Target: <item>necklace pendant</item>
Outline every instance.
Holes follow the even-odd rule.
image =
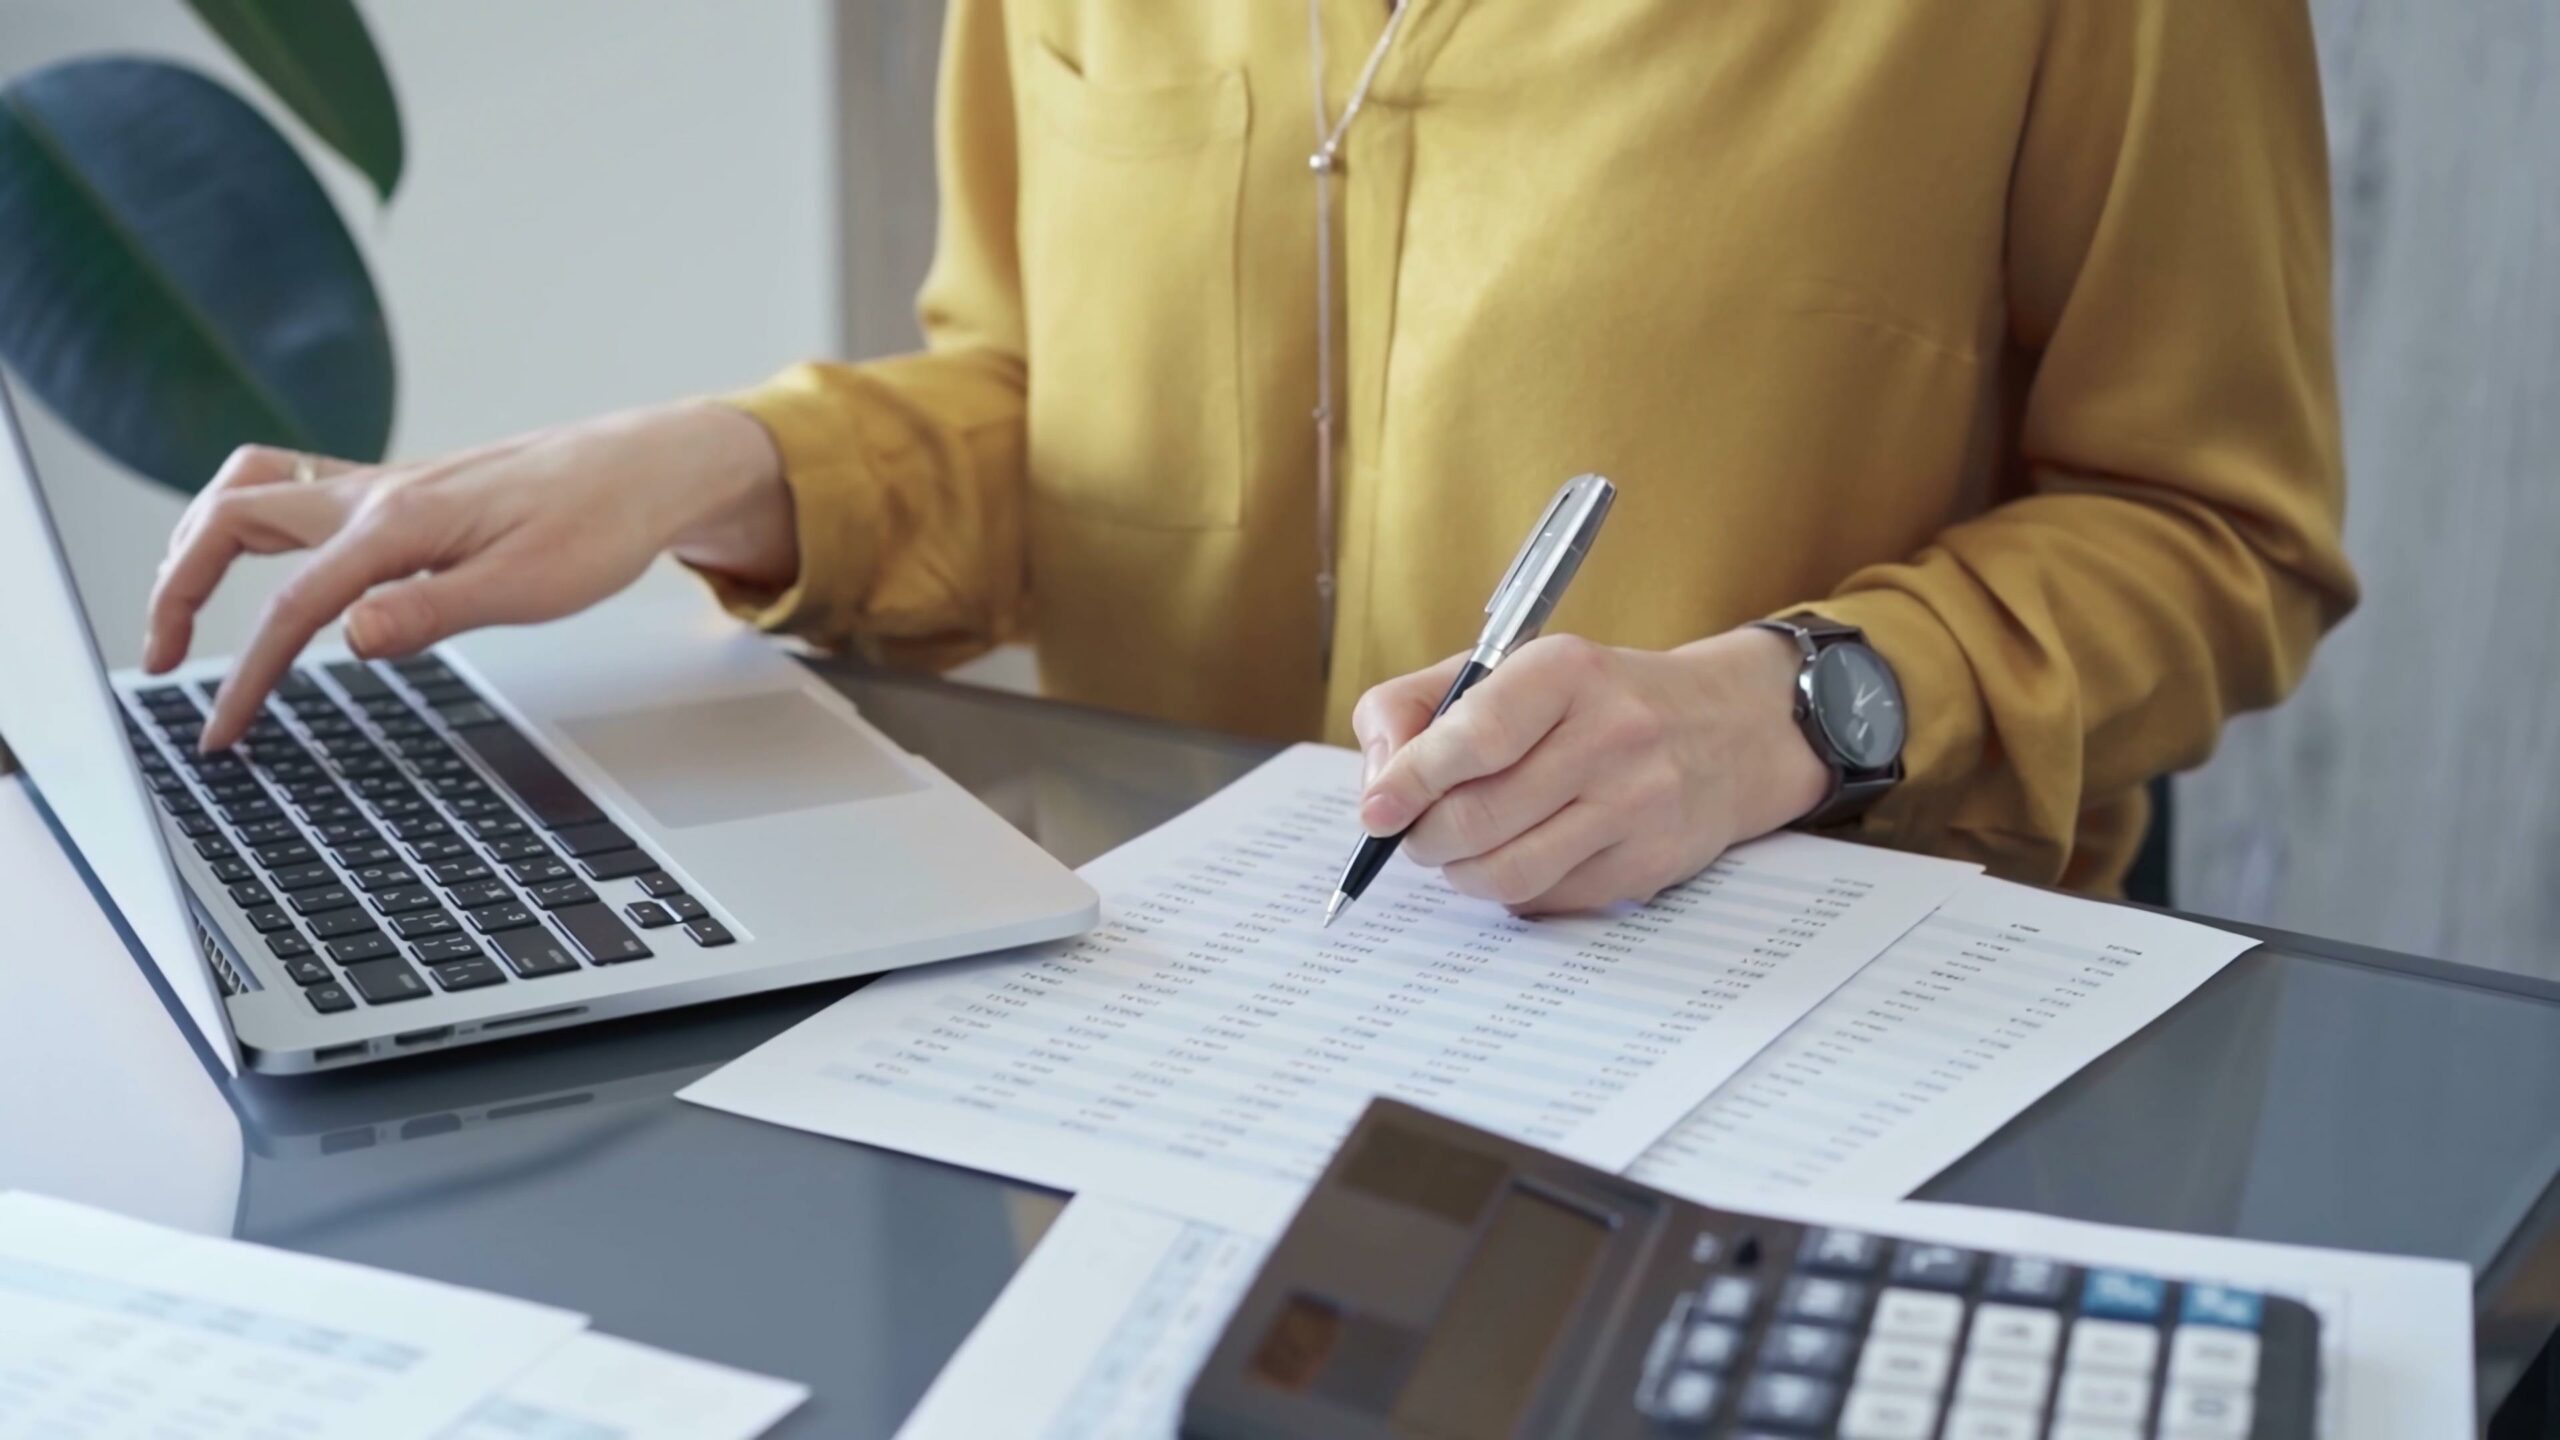
[[[1310,171],[1320,176],[1331,173],[1339,173],[1342,167],[1339,155],[1329,148],[1318,150],[1310,155],[1307,162]]]

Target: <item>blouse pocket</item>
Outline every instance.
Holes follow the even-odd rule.
[[[1034,495],[1103,517],[1167,530],[1225,528],[1239,523],[1243,456],[1237,229],[1248,116],[1246,81],[1239,70],[1174,84],[1111,85],[1079,72],[1046,45],[1033,41],[1023,68],[1025,109],[1019,236],[1026,322],[1029,462]]]

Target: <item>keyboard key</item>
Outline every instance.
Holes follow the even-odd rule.
[[[447,832],[443,838],[417,841],[407,846],[408,853],[421,865],[431,865],[468,857],[471,853],[466,843]]]
[[[262,867],[271,871],[284,867],[311,863],[318,858],[309,845],[296,841],[271,845],[252,850],[252,857]]]
[[[312,945],[301,934],[289,930],[272,933],[264,936],[267,947],[278,960],[287,960],[312,954]]]
[[[491,856],[502,863],[521,861],[528,858],[549,857],[552,853],[547,845],[538,839],[526,837],[492,842],[488,847]]]
[[[580,968],[562,941],[543,927],[508,930],[490,937],[489,944],[520,978],[535,978],[574,971]]]
[[[218,832],[217,822],[210,816],[199,812],[179,815],[173,818],[174,827],[183,835],[191,839],[207,837]]]
[[[2051,1310],[2005,1304],[1985,1303],[1976,1307],[1970,1329],[1969,1351],[1986,1352],[2047,1361],[2058,1347],[2061,1318]]]
[[[1781,1313],[1793,1319],[1815,1323],[1846,1326],[1857,1322],[1865,1306],[1866,1288],[1857,1282],[1833,1278],[1798,1276],[1787,1282],[1781,1302]]]
[[[1806,1376],[1779,1373],[1755,1375],[1743,1391],[1739,1414],[1743,1421],[1796,1431],[1817,1431],[1827,1428],[1839,1393],[1832,1383]]]
[[[1761,1368],[1839,1378],[1846,1373],[1853,1347],[1849,1335],[1839,1328],[1800,1323],[1781,1323],[1771,1327],[1761,1344],[1759,1363]]]
[[[424,782],[426,788],[449,802],[490,795],[488,788],[476,775],[464,770],[456,769],[447,772],[429,774]]]
[[[1870,1276],[1881,1262],[1884,1252],[1883,1242],[1873,1235],[1851,1230],[1828,1227],[1815,1227],[1806,1231],[1800,1244],[1798,1262],[1801,1267],[1833,1274],[1860,1276]]]
[[[552,837],[555,844],[573,858],[632,848],[636,842],[618,826],[607,820],[558,828]]]
[[[2234,1387],[2253,1387],[2257,1381],[2261,1342],[2256,1334],[2220,1325],[2180,1325],[2171,1336],[2168,1374],[2171,1381]]]
[[[492,873],[486,865],[475,859],[441,863],[428,869],[428,877],[438,886],[449,888],[490,880]]]
[[[309,927],[314,936],[324,940],[368,933],[375,929],[373,919],[362,909],[350,908],[320,915],[309,921]]]
[[[1890,1287],[1879,1296],[1872,1324],[1874,1334],[1943,1343],[1953,1343],[1959,1334],[1964,1308],[1961,1299],[1949,1295]]]
[[[375,839],[333,848],[331,854],[338,864],[351,870],[395,860],[398,856],[389,846]]]
[[[625,905],[625,914],[633,924],[643,929],[655,929],[675,924],[674,917],[662,906],[653,901],[642,900]]]
[[[354,868],[349,877],[356,887],[370,894],[415,886],[418,878],[410,869],[394,861]]]
[[[382,891],[369,897],[373,908],[382,915],[395,916],[433,908],[438,904],[433,892],[423,887],[412,886]]]
[[[1890,1276],[1891,1284],[1959,1293],[1970,1287],[1979,1259],[1973,1252],[1949,1246],[1905,1241],[1896,1246]]]
[[[434,965],[430,970],[439,988],[449,992],[473,989],[504,982],[506,977],[495,963],[482,956]]]
[[[395,839],[410,843],[453,838],[453,832],[440,816],[428,813],[393,821],[385,827]]]
[[[534,916],[521,905],[510,902],[471,910],[468,917],[474,929],[484,934],[492,935],[535,925]]]
[[[1857,1387],[1912,1391],[1934,1395],[1943,1387],[1953,1366],[1953,1348],[1947,1343],[1882,1336],[1869,1338],[1860,1355],[1855,1380]]]
[[[2088,1421],[2140,1425],[2147,1417],[2151,1399],[2149,1375],[2070,1369],[2066,1370],[2060,1383],[2057,1413],[2060,1417]]]
[[[2132,1271],[2099,1269],[2088,1271],[2083,1283],[2081,1309],[2083,1315],[2122,1320],[2151,1321],[2160,1318],[2166,1296],[2166,1283],[2159,1277]]]
[[[641,874],[638,878],[643,892],[652,898],[660,899],[684,895],[684,889],[678,881],[660,869]]]
[[[482,953],[478,945],[467,937],[457,934],[420,941],[411,946],[411,952],[420,962],[432,964],[475,958]]]
[[[595,892],[582,882],[572,879],[554,881],[530,887],[529,896],[538,907],[548,910],[555,910],[566,906],[590,903],[596,900]]]
[[[1758,1287],[1754,1281],[1740,1276],[1720,1275],[1709,1279],[1700,1292],[1695,1313],[1709,1319],[1730,1322],[1746,1322],[1750,1317],[1758,1300]]]
[[[315,863],[284,867],[273,872],[268,879],[279,890],[294,891],[306,890],[337,884],[337,876],[327,865]]]
[[[446,895],[452,905],[467,911],[514,900],[514,892],[503,884],[490,879],[451,887]]]
[[[466,820],[498,816],[514,817],[512,808],[492,793],[483,793],[475,795],[447,795],[449,810],[458,818]]]
[[[2264,1302],[2258,1293],[2215,1284],[2191,1283],[2184,1287],[2180,1318],[2185,1324],[2222,1326],[2254,1332],[2261,1323]]]
[[[171,778],[175,783],[173,788],[158,791],[160,807],[174,818],[201,815],[204,807],[184,787],[184,783]]]
[[[481,705],[463,707],[479,714],[459,721],[450,712],[444,716],[447,724],[455,727],[454,737],[474,754],[532,817],[549,830],[596,822],[605,818],[569,778],[525,736]]]
[[[708,912],[698,901],[687,895],[678,894],[664,898],[660,903],[679,921],[693,921],[705,918]]]
[[[2117,1371],[2148,1376],[2152,1371],[2159,1350],[2159,1332],[2152,1326],[2129,1322],[2082,1318],[2073,1324],[2067,1350],[2067,1366],[2074,1371]]]
[[[272,906],[262,906],[246,912],[246,919],[253,928],[263,934],[292,929],[293,921],[282,909]]]
[[[572,873],[564,863],[547,855],[543,857],[518,861],[506,865],[506,872],[518,885],[531,886],[572,877]]]
[[[330,911],[344,909],[356,903],[354,895],[342,886],[332,884],[327,886],[311,888],[288,895],[287,902],[296,913],[306,918]]]
[[[2181,1383],[2173,1377],[2163,1393],[2159,1423],[2160,1433],[2172,1440],[2247,1440],[2253,1415],[2252,1390]]]
[[[1957,1396],[1987,1406],[2008,1406],[2041,1412],[2053,1370],[2047,1361],[1975,1351],[1967,1353],[1957,1376]]]
[[[526,823],[512,814],[502,813],[491,813],[465,819],[464,825],[476,839],[486,842],[525,836],[531,833]]]
[[[232,802],[218,806],[224,819],[235,826],[266,822],[283,818],[282,813],[273,802],[262,796]]]
[[[684,926],[685,933],[698,945],[707,948],[723,946],[733,943],[734,937],[720,922],[707,918],[687,922]]]
[[[1671,1376],[1663,1383],[1650,1412],[1664,1422],[1687,1427],[1702,1426],[1712,1414],[1720,1397],[1721,1386],[1715,1377],[1696,1371],[1681,1371]]]
[[[1941,1440],[2042,1440],[2041,1415],[2004,1407],[1991,1407],[1972,1404],[1959,1400],[1948,1421]]]
[[[308,1001],[316,1011],[326,1014],[351,1010],[355,1003],[340,984],[332,982],[313,986],[303,991]]]
[[[607,881],[623,878],[653,870],[657,864],[653,859],[640,850],[619,850],[586,857],[579,861],[580,868],[591,878],[598,881]]]
[[[227,860],[235,857],[237,852],[228,840],[219,836],[214,836],[196,840],[193,847],[200,858],[213,861]]]
[[[321,843],[333,849],[363,843],[380,841],[379,833],[369,824],[359,819],[314,821],[313,833]]]
[[[395,957],[366,961],[345,966],[348,984],[368,1003],[379,1005],[420,998],[430,993],[425,983],[405,961]]]
[[[333,982],[335,976],[328,966],[306,955],[286,960],[284,966],[287,975],[298,985],[306,987]]]
[[[331,958],[344,967],[396,955],[396,950],[392,942],[378,931],[367,932],[328,942],[327,950]],[[366,998],[373,999],[369,993]]]
[[[404,940],[420,940],[456,932],[460,929],[460,924],[451,914],[439,909],[401,916],[391,922],[393,934]]]
[[[325,664],[323,670],[349,699],[359,701],[392,694],[390,686],[373,668],[359,661],[350,660]]]
[[[552,918],[593,964],[604,965],[649,958],[654,952],[619,919],[608,906],[598,903],[564,905],[552,911]]]
[[[1841,1440],[1933,1440],[1937,1418],[1936,1396],[1869,1388],[1862,1382],[1851,1393],[1842,1411],[1837,1432]]]
[[[229,886],[226,892],[234,904],[247,909],[271,904],[274,898],[267,886],[254,880],[249,880]]]
[[[1679,1357],[1684,1364],[1715,1370],[1723,1369],[1731,1363],[1739,1346],[1741,1331],[1734,1325],[1712,1322],[1702,1322],[1690,1326],[1680,1342]]]
[[[234,858],[212,861],[209,868],[215,880],[227,884],[236,883],[253,878],[255,873],[246,862]]]

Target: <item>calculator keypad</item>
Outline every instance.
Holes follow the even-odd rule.
[[[2251,1292],[2112,1269],[2083,1270],[2059,1263],[1812,1226],[1790,1246],[1762,1245],[1749,1235],[1701,1236],[1691,1252],[1708,1272],[1678,1299],[1654,1338],[1636,1400],[1656,1433],[1772,1440],[1834,1435],[1841,1440],[2253,1440],[2264,1345],[2259,1329],[2266,1302]],[[1750,1264],[1762,1252],[1793,1263]]]

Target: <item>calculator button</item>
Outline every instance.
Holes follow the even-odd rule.
[[[2263,1307],[2262,1297],[2258,1293],[2214,1284],[2189,1284],[2184,1289],[2180,1318],[2185,1324],[2220,1326],[2246,1331],[2259,1329]]]
[[[1855,1382],[1859,1389],[1887,1389],[1919,1392],[1934,1395],[1943,1388],[1952,1365],[1953,1350],[1948,1344],[1885,1337],[1869,1339],[1859,1359]]]
[[[1865,1287],[1855,1282],[1817,1277],[1796,1277],[1789,1281],[1782,1296],[1781,1309],[1788,1318],[1816,1323],[1846,1326],[1856,1324],[1865,1303]]]
[[[2159,1318],[2165,1299],[2165,1282],[2156,1276],[2120,1270],[2092,1270],[2085,1276],[2080,1309],[2084,1315],[2123,1320],[2150,1321]]]
[[[2148,1375],[2154,1367],[2159,1345],[2159,1332],[2153,1327],[2117,1321],[2082,1319],[2073,1324],[2066,1362],[2072,1370],[2106,1370]]]
[[[1984,1300],[2059,1307],[2067,1293],[2072,1277],[2072,1268],[2042,1257],[1997,1257],[1989,1266],[1983,1289]]]
[[[1755,1375],[1743,1392],[1740,1413],[1744,1422],[1786,1430],[1820,1430],[1828,1426],[1838,1398],[1838,1390],[1831,1382],[1798,1375],[1779,1373]]]
[[[1751,1314],[1757,1299],[1757,1285],[1753,1281],[1735,1276],[1725,1275],[1712,1278],[1703,1290],[1699,1304],[1700,1313],[1709,1319],[1729,1321],[1746,1320]]]
[[[1931,1440],[1937,1417],[1936,1397],[1900,1391],[1871,1389],[1862,1384],[1851,1393],[1843,1410],[1837,1433],[1842,1440]]]
[[[2068,1369],[2061,1379],[2058,1408],[2061,1417],[2137,1425],[2146,1418],[2150,1400],[2150,1383],[2147,1376],[2087,1370]]]
[[[1804,1323],[1783,1323],[1774,1325],[1763,1339],[1758,1363],[1763,1368],[1839,1378],[1846,1372],[1853,1347],[1849,1336],[1840,1329]]]
[[[1963,1303],[1954,1296],[1902,1289],[1886,1289],[1878,1298],[1872,1329],[1876,1335],[1931,1341],[1952,1344],[1959,1333],[1963,1314]]]
[[[2220,1386],[2183,1384],[2173,1379],[2164,1393],[2159,1422],[2160,1434],[2168,1440],[2247,1440],[2252,1419],[2252,1392]]]
[[[1975,1310],[1968,1341],[1970,1352],[1987,1352],[2039,1360],[2049,1359],[2058,1346],[2061,1319],[2054,1311],[2012,1305],[1985,1303]]]
[[[1973,1351],[1968,1352],[1958,1374],[1956,1393],[1961,1399],[1991,1406],[2003,1405],[2041,1411],[2051,1379],[2051,1366],[2046,1360]]]
[[[1710,1369],[1721,1369],[1730,1364],[1739,1345],[1740,1331],[1732,1325],[1709,1322],[1698,1324],[1689,1329],[1680,1346],[1680,1358],[1685,1364]]]
[[[1903,1242],[1896,1247],[1890,1278],[1897,1285],[1949,1291],[1962,1291],[1970,1287],[1977,1265],[1977,1257],[1973,1252],[1943,1245]]]
[[[1720,1389],[1717,1378],[1701,1371],[1685,1370],[1675,1374],[1662,1388],[1653,1412],[1658,1419],[1680,1424],[1703,1425],[1713,1412]]]
[[[1806,1232],[1801,1243],[1798,1264],[1803,1268],[1838,1274],[1865,1276],[1875,1272],[1883,1257],[1883,1243],[1875,1236],[1847,1229],[1816,1227]]]
[[[2255,1386],[2260,1358],[2260,1339],[2255,1334],[2214,1325],[2180,1325],[2173,1333],[2170,1344],[2169,1379],[2173,1384],[2183,1382],[2239,1388]]]
[[[1960,1399],[1950,1415],[1942,1440],[2040,1440],[2040,1413],[2005,1407],[1987,1406]]]

